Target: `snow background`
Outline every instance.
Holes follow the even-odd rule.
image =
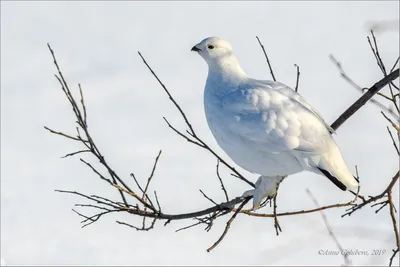
[[[369,22],[399,19],[399,3],[395,1],[313,2],[35,2],[1,2],[1,265],[312,265],[338,265],[343,263],[342,256],[320,256],[319,250],[337,250],[318,213],[280,218],[283,233],[276,237],[272,219],[238,216],[224,241],[211,254],[205,251],[221,235],[228,217],[219,219],[208,234],[201,226],[175,234],[175,230],[192,222],[173,222],[165,227],[159,222],[151,232],[141,232],[116,224],[114,220],[124,220],[129,223],[141,223],[136,219],[121,214],[105,217],[93,225],[82,229],[80,225],[81,218],[71,211],[73,204],[85,202],[76,196],[55,193],[53,189],[67,189],[113,197],[119,196],[76,158],[59,159],[63,155],[81,148],[77,143],[48,133],[43,126],[73,134],[75,130],[73,113],[54,76],[55,70],[46,42],[51,44],[70,87],[78,93],[77,83],[82,83],[88,112],[88,122],[92,136],[114,170],[133,184],[129,177],[131,171],[145,183],[159,149],[163,150],[152,188],[156,189],[164,212],[182,213],[210,206],[197,190],[202,190],[219,202],[224,198],[215,174],[215,160],[207,152],[187,143],[168,128],[161,117],[166,116],[174,125],[183,129],[184,124],[179,114],[137,54],[137,49],[141,52],[183,108],[200,136],[226,159],[231,162],[217,145],[208,128],[204,117],[202,97],[207,71],[205,62],[189,49],[207,36],[220,36],[230,42],[244,69],[251,77],[270,79],[269,70],[255,36],[259,36],[266,49],[278,80],[291,86],[295,86],[296,74],[295,63],[300,66],[300,92],[330,124],[361,95],[343,80],[328,56],[333,53],[350,76],[362,86],[369,87],[382,77],[366,40]],[[335,138],[351,170],[358,164],[364,195],[380,193],[398,169],[398,160],[386,130],[387,123],[377,107],[370,104],[365,106],[339,129]],[[372,208],[365,208],[349,217],[341,218],[344,208],[325,211],[343,248],[357,250],[386,249],[383,256],[352,256],[354,265],[387,265],[395,243],[390,217],[387,208],[377,215]],[[315,207],[304,189],[309,188],[322,205],[351,200],[350,193],[341,192],[327,179],[311,173],[301,173],[289,177],[280,188],[278,208],[282,212]],[[399,39],[398,29],[378,35],[381,56],[390,68],[398,55]],[[232,198],[250,188],[223,169],[223,178]],[[91,162],[97,163],[90,155],[82,155]],[[257,177],[241,170],[255,182]],[[400,198],[397,190],[395,200]]]

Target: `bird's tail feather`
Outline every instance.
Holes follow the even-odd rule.
[[[358,188],[359,184],[358,180],[354,177],[348,169],[339,150],[336,146],[333,146],[328,153],[319,156],[317,161],[314,160],[315,166],[322,174],[328,178],[338,187],[343,191],[348,190],[355,190]]]

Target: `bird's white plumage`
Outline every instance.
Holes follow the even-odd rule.
[[[287,86],[279,82],[258,80],[248,77],[241,68],[236,57],[233,53],[231,46],[225,41],[215,37],[205,39],[191,50],[198,51],[208,64],[209,70],[204,95],[204,103],[207,122],[215,138],[220,146],[238,165],[251,172],[261,175],[255,190],[246,192],[258,193],[254,198],[254,205],[257,206],[263,197],[276,193],[272,186],[281,181],[280,177],[306,170],[321,174],[325,171],[342,184],[342,189],[358,187],[358,183],[348,170],[340,152],[331,135],[333,131],[311,105],[306,102],[302,96]]]

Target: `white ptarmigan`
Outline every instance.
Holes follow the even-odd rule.
[[[265,197],[272,197],[276,192],[277,186],[285,176],[305,170],[326,176],[337,186],[342,190],[358,188],[358,182],[349,171],[337,146],[331,135],[333,131],[312,106],[306,102],[302,96],[284,84],[273,81],[251,79],[242,69],[229,43],[217,37],[211,37],[203,40],[191,49],[196,52],[208,63],[208,74],[204,94],[204,105],[207,122],[218,144],[236,164],[249,171],[261,175],[257,181],[255,189],[246,191],[244,195],[254,195],[253,208],[257,208]]]

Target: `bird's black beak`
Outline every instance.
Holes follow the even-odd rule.
[[[191,50],[192,51],[196,52],[203,51],[201,49],[196,46],[193,46]]]

